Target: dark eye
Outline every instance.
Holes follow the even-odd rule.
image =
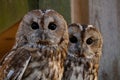
[[[50,30],[55,30],[57,26],[53,23],[50,23],[48,27]]]
[[[35,30],[38,29],[39,29],[39,27],[38,23],[34,22],[31,24],[31,28]]]
[[[87,44],[89,45],[93,43],[93,39],[92,38],[88,38],[86,41]]]
[[[74,36],[73,36],[69,38],[70,42],[73,43],[77,43],[78,41],[76,37]]]

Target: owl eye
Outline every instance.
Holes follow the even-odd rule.
[[[31,28],[34,30],[39,29],[39,27],[38,23],[34,22],[31,24]]]
[[[48,27],[50,30],[55,30],[57,26],[53,23],[50,23]]]
[[[70,42],[73,43],[77,43],[78,41],[76,37],[74,36],[73,36],[69,38]]]
[[[93,39],[92,38],[88,38],[86,41],[87,44],[89,45],[93,43]]]

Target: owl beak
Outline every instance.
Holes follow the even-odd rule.
[[[85,57],[85,55],[83,49],[81,49],[80,53],[80,57]]]
[[[81,46],[78,46],[78,51],[80,54],[81,50]]]
[[[80,46],[80,57],[85,57],[83,45],[82,44],[78,46]]]
[[[40,33],[40,38],[41,40],[45,40],[46,39],[46,35],[47,35],[44,30]]]
[[[81,46],[79,42],[78,47],[79,57],[81,57],[81,53],[82,49],[81,51]]]
[[[37,44],[48,45],[50,45],[50,41],[47,40],[47,36],[48,38],[47,33],[45,30],[41,30],[39,34],[40,39],[38,40]]]
[[[43,32],[41,35],[41,40],[45,40],[45,36]]]

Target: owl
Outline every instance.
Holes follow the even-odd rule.
[[[99,63],[100,57],[102,53],[102,44],[103,42],[101,34],[93,25],[81,25],[78,23],[72,23],[74,24],[70,24],[68,30],[69,36],[68,53],[66,60],[64,66],[65,64],[65,71],[64,69],[63,79],[61,80],[98,80],[98,73]]]
[[[62,76],[63,76],[64,64],[64,60],[66,59],[67,53],[68,41],[69,41],[67,24],[65,20],[62,15],[51,9],[52,10],[49,9],[45,10],[33,10],[27,13],[23,18],[19,26],[16,36],[16,40],[15,44],[12,49],[2,60],[0,64],[0,80],[61,80]]]

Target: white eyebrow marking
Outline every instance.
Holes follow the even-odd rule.
[[[93,25],[88,25],[88,27],[93,27]]]
[[[42,13],[43,16],[46,12],[47,13],[51,11],[55,11],[51,9],[46,9],[45,12],[42,12],[42,10],[38,10]]]
[[[78,24],[81,31],[83,31],[83,27],[79,24]]]
[[[54,11],[50,9],[48,9],[47,8],[46,13],[50,11]]]

